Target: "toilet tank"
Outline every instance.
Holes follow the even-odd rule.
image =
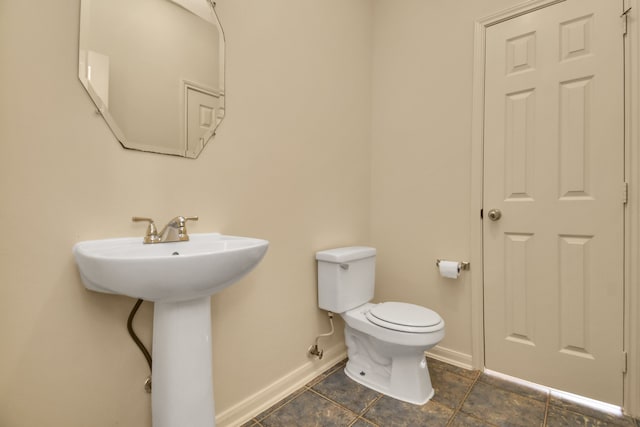
[[[356,246],[333,249],[317,252],[316,257],[318,265],[318,299],[320,308],[331,312],[342,313],[372,300],[374,295],[375,279],[375,262],[376,248]]]

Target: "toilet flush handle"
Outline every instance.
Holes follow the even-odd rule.
[[[345,270],[345,271],[349,269],[349,264],[345,263],[340,263],[339,265],[341,269]]]

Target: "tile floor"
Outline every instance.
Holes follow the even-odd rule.
[[[427,360],[435,392],[433,399],[423,406],[411,405],[382,395],[350,380],[343,372],[344,361],[331,368],[300,389],[246,423],[242,427],[285,427],[330,426],[377,427],[405,426],[409,427],[424,426],[467,426],[474,427],[497,426],[617,426],[640,427],[632,418],[614,416],[576,405],[557,396],[492,377],[479,372],[466,370],[432,359]]]

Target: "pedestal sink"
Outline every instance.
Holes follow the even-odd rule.
[[[188,242],[143,244],[142,238],[121,238],[78,242],[73,250],[83,284],[91,291],[125,295],[154,302],[152,419],[154,427],[215,427],[211,356],[211,295],[227,287],[248,273],[261,261],[268,247],[268,241],[259,239],[209,233],[205,234],[191,234]]]

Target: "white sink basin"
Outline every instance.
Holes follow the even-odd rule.
[[[189,241],[170,243],[143,244],[143,237],[97,240],[77,243],[73,250],[83,283],[88,289],[99,292],[125,295],[154,302],[152,423],[154,427],[215,427],[215,412],[213,392],[211,321],[211,295],[227,287],[251,271],[264,256],[269,244],[267,240],[212,234],[191,234]]]
[[[169,243],[143,244],[141,237],[131,238],[120,238],[78,242],[73,249],[83,284],[89,289],[98,292],[119,294],[156,302],[183,301],[211,295],[227,287],[248,273],[260,262],[268,249],[268,241],[259,239],[224,235],[217,233],[199,234],[190,234],[190,241]]]

